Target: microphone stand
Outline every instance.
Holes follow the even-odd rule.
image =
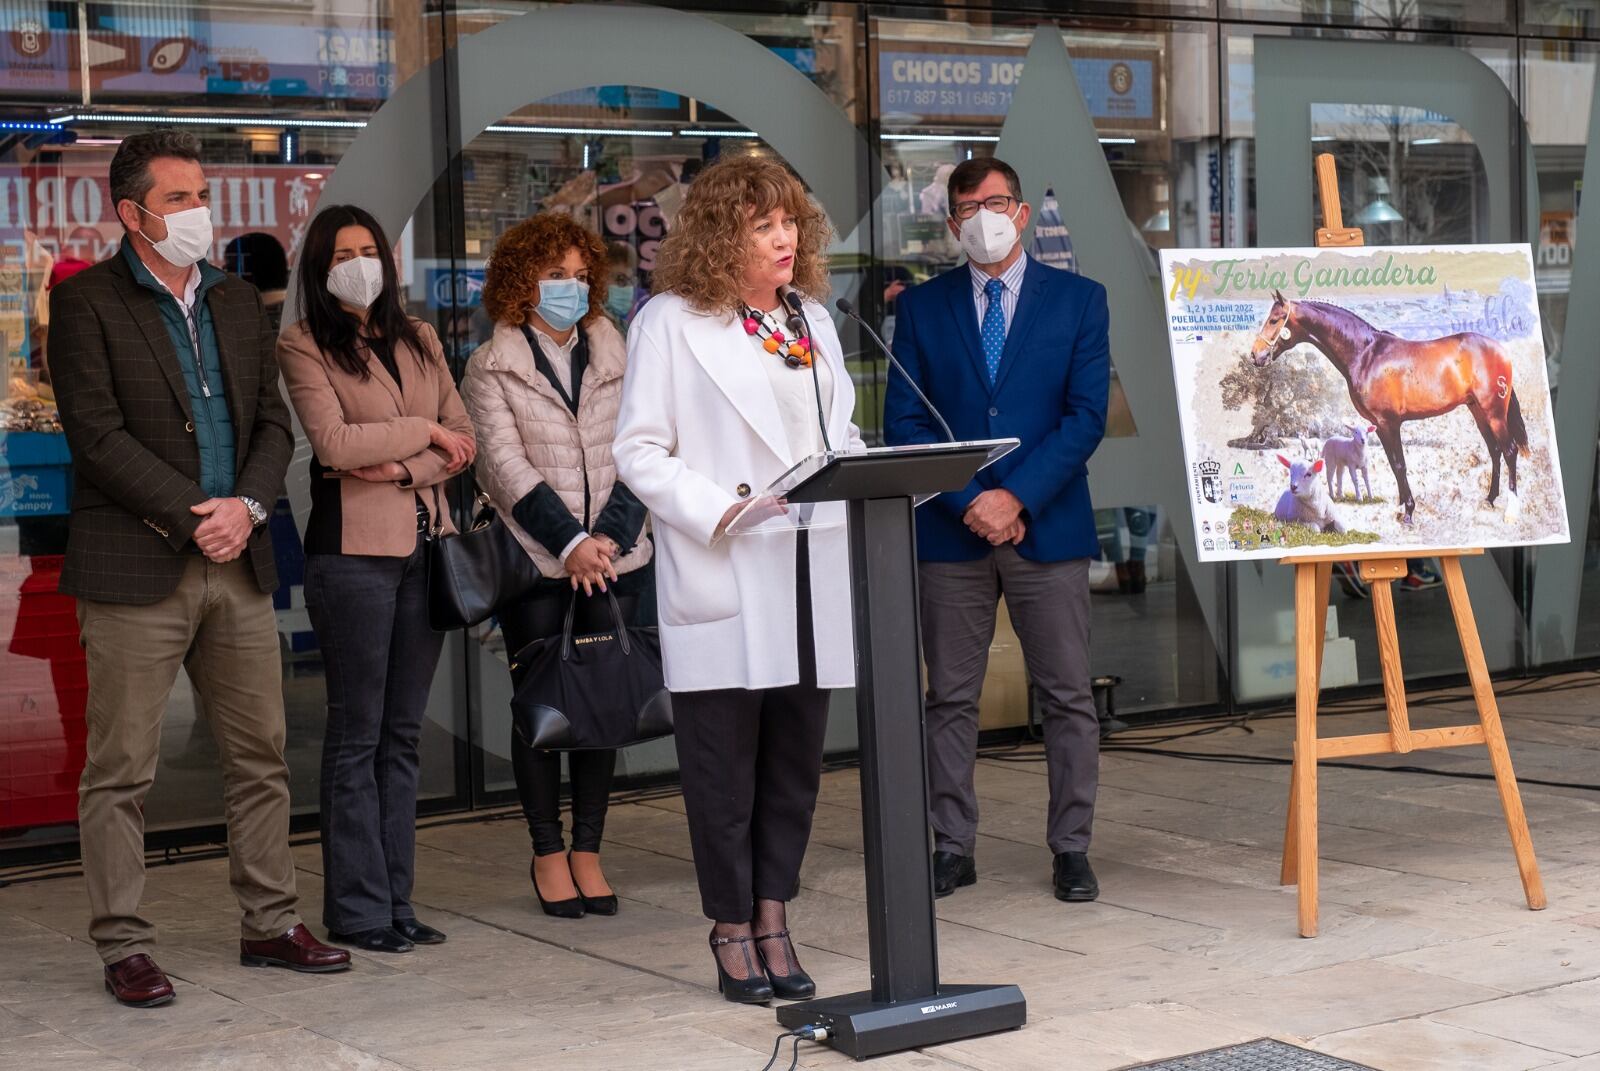
[[[937,422],[950,442],[958,441],[948,424],[937,409],[922,391],[915,380],[898,360],[873,328],[857,311],[851,302],[840,297],[835,304],[838,310],[861,326],[887,360],[891,367],[900,373],[915,395]]]
[[[820,433],[827,453],[833,452],[826,427],[826,422],[821,395],[820,376],[817,367],[818,355],[804,313],[803,302],[798,292],[789,289],[782,292],[781,298],[789,312],[788,325],[797,336],[806,339],[807,351],[811,358],[809,363],[813,381]]]

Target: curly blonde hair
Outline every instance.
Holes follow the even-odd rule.
[[[830,292],[825,252],[833,233],[825,214],[786,165],[772,159],[744,156],[722,159],[706,168],[693,181],[681,208],[657,252],[652,281],[654,293],[677,293],[692,307],[705,312],[733,314],[742,307],[741,280],[751,248],[749,221],[782,207],[795,217],[798,234],[792,285],[806,297],[822,302]]]
[[[523,325],[540,303],[539,279],[543,273],[561,262],[569,249],[577,248],[590,274],[588,311],[582,319],[585,324],[604,314],[607,286],[607,254],[600,237],[565,214],[545,212],[513,225],[498,239],[488,262],[482,298],[484,310],[497,324]]]

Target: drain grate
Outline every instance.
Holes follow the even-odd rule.
[[[1368,1067],[1269,1039],[1264,1039],[1142,1065],[1128,1071],[1374,1071]]]

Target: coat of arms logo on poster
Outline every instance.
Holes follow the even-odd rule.
[[[1187,464],[1192,475],[1196,543],[1203,561],[1282,556],[1348,547],[1367,553],[1565,542],[1568,534],[1531,253],[1526,245],[1491,246],[1249,250],[1166,250],[1161,255],[1169,333]]]

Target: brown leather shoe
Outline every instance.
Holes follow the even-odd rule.
[[[275,966],[308,973],[321,973],[342,971],[350,967],[350,953],[319,942],[303,924],[298,924],[282,936],[273,940],[261,941],[240,940],[240,961],[243,965],[259,967]]]
[[[148,955],[136,954],[104,968],[105,987],[119,1002],[130,1007],[149,1008],[166,1004],[174,1000],[174,990],[168,978]]]

